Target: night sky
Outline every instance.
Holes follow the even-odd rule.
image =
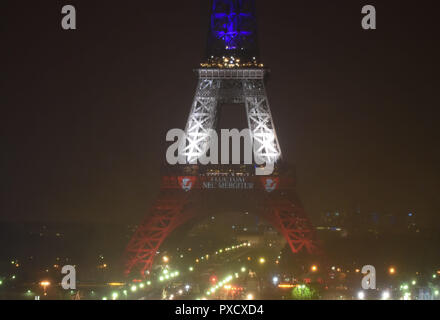
[[[0,104],[1,108],[0,221],[81,221],[123,223],[138,223],[144,215],[159,189],[159,169],[165,158],[165,134],[170,128],[184,128],[198,80],[192,71],[204,58],[209,20],[209,4],[208,0],[162,1],[143,0],[117,1],[56,0],[34,1],[1,0],[0,5]],[[359,205],[362,211],[401,214],[416,212],[424,223],[439,222],[440,209],[439,92],[439,53],[438,11],[433,10],[435,1],[421,0],[408,5],[405,1],[307,0],[258,0],[259,41],[262,60],[271,71],[267,90],[285,161],[296,165],[299,193],[307,210],[314,219],[324,210],[342,209],[353,212]],[[61,30],[61,7],[66,4],[75,4],[78,16],[78,31]],[[378,12],[378,30],[366,31],[361,28],[361,7],[366,4],[375,5]],[[226,117],[232,119],[234,110],[228,108]]]

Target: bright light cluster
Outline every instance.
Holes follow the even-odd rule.
[[[222,58],[217,57],[212,57],[206,62],[199,64],[204,68],[256,68],[254,67],[263,68],[265,64],[259,63],[257,62],[256,57],[253,57],[252,61],[248,61],[244,62],[239,58],[235,58],[234,56],[227,57],[223,56]]]

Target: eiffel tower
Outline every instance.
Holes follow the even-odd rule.
[[[186,126],[184,143],[178,154],[186,160],[187,165],[170,166],[164,169],[160,192],[150,211],[133,236],[126,249],[125,274],[144,277],[146,273],[152,269],[155,257],[165,239],[177,228],[196,218],[203,218],[207,202],[219,203],[219,196],[234,199],[231,203],[242,203],[242,208],[266,220],[284,237],[292,252],[296,254],[304,250],[311,254],[317,253],[314,229],[311,225],[295,192],[294,178],[282,160],[282,155],[265,88],[265,77],[268,71],[259,60],[257,37],[257,25],[255,0],[212,0],[211,19],[206,58],[197,70],[198,82],[194,99]],[[207,153],[210,148],[212,130],[218,129],[219,111],[223,104],[245,105],[250,138],[254,145],[254,157],[275,169],[267,176],[254,174],[256,165],[198,165],[198,161]]]

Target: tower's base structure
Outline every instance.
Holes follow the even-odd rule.
[[[248,203],[253,203],[250,213],[258,216],[273,226],[286,240],[293,254],[304,251],[315,257],[319,252],[316,240],[315,231],[307,217],[295,191],[294,178],[284,174],[284,169],[276,170],[272,176],[254,176],[254,166],[219,166],[182,166],[175,168],[169,168],[170,172],[162,177],[160,193],[147,216],[135,233],[126,249],[126,256],[125,275],[134,278],[144,278],[148,272],[152,270],[155,258],[162,244],[173,231],[193,219],[206,218],[206,212],[199,204],[205,199],[209,199],[214,202],[219,191],[224,196],[228,194],[241,197]]]

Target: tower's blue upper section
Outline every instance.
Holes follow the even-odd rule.
[[[224,57],[232,57],[240,59],[242,63],[249,62],[253,62],[258,56],[257,31],[257,26],[255,0],[212,0],[211,19],[207,53],[209,59],[221,59]]]

